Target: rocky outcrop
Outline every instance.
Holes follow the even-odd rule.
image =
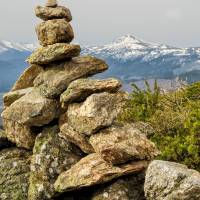
[[[95,93],[108,92],[116,92],[120,89],[122,85],[120,81],[115,79],[100,80],[90,79],[79,79],[74,81],[73,81],[68,87],[66,91],[61,95],[60,100],[62,104],[62,107],[66,107],[70,104],[68,103],[84,101],[86,98]]]
[[[36,77],[43,71],[43,68],[41,66],[37,65],[32,65],[26,69],[19,78],[16,82],[11,90],[12,91],[14,91],[24,89],[31,87],[33,87],[33,82]]]
[[[92,145],[95,150],[95,152],[99,153],[103,159],[114,164],[120,164],[128,162],[126,161],[137,160],[151,160],[155,158],[159,153],[157,149],[154,144],[147,139],[145,135],[141,133],[138,129],[135,129],[132,125],[126,124],[128,125],[120,126],[115,126],[105,129],[102,130],[98,133],[91,136],[89,140],[90,144]]]
[[[56,180],[58,175],[63,172],[69,169],[73,165],[80,160],[81,157],[78,149],[77,149],[67,141],[63,140],[58,136],[59,130],[57,126],[53,126],[55,127],[50,127],[45,129],[42,133],[37,136],[34,147],[33,151],[33,155],[31,161],[31,170],[29,182],[30,182],[29,191],[28,195],[30,200],[47,199],[51,199],[55,194],[54,186],[53,184]]]
[[[89,155],[85,157],[76,164],[72,166],[69,170],[63,173],[61,173],[55,183],[55,190],[58,192],[63,192],[72,190],[76,190],[82,188],[91,186],[104,183],[109,181],[115,178],[125,175],[139,172],[143,170],[147,167],[148,162],[144,161],[140,161],[127,164],[119,166],[113,166],[108,163],[101,158],[98,154],[94,153]]]
[[[67,88],[72,81],[83,77],[88,77],[101,72],[105,71],[108,67],[105,62],[99,59],[89,56],[85,56],[81,57],[73,58],[71,61],[67,61],[63,63],[56,65],[58,64],[52,64],[52,66],[50,66],[42,73],[35,79],[34,84],[35,87],[39,87],[41,95],[48,98],[55,98],[62,94]]]
[[[4,106],[4,107],[8,107],[17,100],[23,96],[29,93],[33,90],[32,86],[31,88],[27,88],[13,91],[7,93],[3,96]]]
[[[48,21],[46,20],[57,19],[64,19],[62,18],[66,19],[67,22],[70,22],[72,20],[72,16],[70,11],[69,9],[62,6],[54,7],[56,8],[51,7],[47,7],[37,6],[35,10],[35,12],[36,16],[43,20]]]
[[[79,45],[75,45],[62,43],[55,43],[57,44],[50,45],[46,47],[42,47],[36,50],[27,60],[30,64],[36,64],[43,65],[48,64],[52,62],[69,59],[73,57],[79,56],[80,52],[80,47]]]
[[[8,149],[5,149],[1,151],[0,152],[0,161],[1,159],[0,166],[0,199],[3,200],[27,200],[28,196],[27,197],[28,191],[28,182],[30,170],[29,166],[30,162],[30,153],[22,149],[16,148],[12,148]]]
[[[68,115],[68,122],[74,129],[80,133],[88,135],[95,133],[101,129],[107,127],[111,126],[113,122],[117,117],[121,110],[125,102],[126,96],[124,93],[120,93],[112,94],[105,92],[104,93],[94,94],[93,94],[86,99],[82,104],[70,104],[67,111]]]
[[[154,160],[149,166],[146,173],[145,184],[145,193],[147,200],[173,200],[177,199],[186,200],[196,200],[200,199],[200,173],[194,170],[190,170],[184,165],[176,163],[164,161]]]
[[[64,19],[53,19],[41,23],[36,27],[36,31],[41,45],[44,46],[51,45],[57,43],[68,43],[72,41],[74,37],[73,29],[72,28],[70,24]]]

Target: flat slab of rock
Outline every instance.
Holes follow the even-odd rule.
[[[5,148],[12,147],[14,144],[9,141],[5,133],[6,132],[0,129],[0,150],[4,149]]]
[[[147,199],[148,200],[174,200],[178,199],[183,200],[199,200],[200,198],[200,173],[194,170],[192,170],[188,169],[185,165],[183,165],[176,163],[156,160],[151,163],[150,164],[148,168],[146,173],[145,184],[145,195]]]
[[[81,50],[79,45],[68,44],[62,43],[58,43],[56,44],[50,45],[46,47],[42,47],[36,50],[27,60],[30,64],[39,64],[44,65],[57,61],[63,60],[67,60],[70,58],[74,57],[79,56]]]
[[[117,92],[120,88],[122,85],[120,81],[116,79],[99,80],[91,79],[81,79],[73,81],[71,84],[70,84],[65,92],[61,95],[60,99],[62,106],[63,107],[67,107],[70,103],[75,102],[80,102],[84,100],[89,96],[94,93],[109,92]]]
[[[99,186],[99,188],[93,195],[91,200],[145,200],[144,191],[144,182],[145,176],[144,172],[136,174],[132,175],[131,175],[127,177],[123,177],[117,180],[102,186]]]
[[[3,99],[4,103],[4,107],[8,107],[17,100],[23,96],[27,94],[33,90],[33,87],[30,88],[22,89],[9,92],[5,94],[4,93]]]
[[[109,128],[101,130],[101,131],[91,136],[89,140],[90,144],[92,145],[95,150],[95,152],[99,153],[102,157],[103,159],[114,164],[118,164],[125,163],[128,161],[135,160],[150,160],[154,159],[158,154],[159,156],[159,152],[153,143],[146,138],[146,136],[133,126],[129,124],[122,126],[113,126]]]
[[[0,199],[3,200],[27,200],[28,198],[27,193],[28,195],[28,183],[30,168],[29,170],[30,160],[30,152],[17,148],[8,148],[10,149],[5,149],[1,151],[0,152],[0,161],[1,159],[0,166]]]
[[[46,21],[47,20],[56,19],[60,19],[64,18],[67,22],[70,22],[72,20],[72,16],[70,10],[68,8],[61,6],[55,7],[57,8],[47,7],[38,6],[35,8],[35,12],[36,16],[40,18],[41,19]]]
[[[22,125],[18,123],[11,120],[7,120],[5,119],[3,120],[6,137],[8,138],[8,140],[14,143],[19,147],[22,147],[28,149],[32,149],[33,146],[35,141],[36,135],[34,131],[30,127]]]
[[[53,120],[54,119],[58,117],[59,111],[59,104],[56,100],[48,99],[44,97],[41,96],[39,90],[35,89],[29,93],[22,97],[16,101],[9,107],[5,110],[3,111],[2,116],[3,120],[7,120],[19,123],[24,125],[31,126],[41,126],[47,124]]]
[[[26,69],[15,83],[12,89],[10,90],[13,91],[23,89],[31,87],[33,87],[33,82],[36,77],[43,71],[43,68],[41,66],[37,65],[32,65]]]
[[[42,95],[48,98],[55,98],[60,96],[67,88],[70,83],[75,80],[79,78],[92,76],[93,75],[104,71],[109,68],[108,67],[106,63],[102,60],[89,56],[85,56],[81,57],[78,57],[74,58],[70,61],[65,62],[59,65],[51,65],[47,67],[44,73],[42,73],[35,79],[34,84],[37,87],[39,87],[41,95]]]
[[[54,8],[57,7],[57,0],[47,0],[46,4],[45,5],[46,7],[50,7]]]
[[[103,128],[108,127],[112,124],[117,117],[121,110],[124,105],[126,97],[126,93],[118,92],[120,93],[113,94],[105,92],[101,93],[93,94],[86,99],[83,103],[78,103],[70,104],[68,107],[68,112],[67,110],[68,118],[68,124],[74,128],[74,129],[80,133],[88,135],[91,135],[96,132]]]
[[[85,157],[67,171],[60,174],[54,185],[56,191],[59,192],[63,192],[68,191],[77,190],[81,188],[87,187],[98,184],[101,184],[124,175],[135,173],[142,171],[147,167],[148,163],[145,161],[141,161],[130,163],[125,165],[117,166],[113,166],[103,160],[98,154],[94,153],[89,155]]]
[[[38,40],[39,40],[41,45],[44,46],[51,45],[57,43],[69,43],[73,40],[74,36],[73,30],[70,24],[64,19],[53,19],[40,23],[36,28],[36,32],[38,36]]]
[[[44,131],[37,136],[34,147],[33,151],[33,155],[31,161],[31,170],[29,182],[30,182],[28,197],[32,200],[45,199],[51,199],[55,194],[54,185],[53,185],[57,178],[59,174],[67,170],[81,159],[80,150],[76,149],[72,144],[65,140],[64,140],[58,136],[59,130],[57,126],[44,129]]]
[[[94,150],[92,146],[89,142],[89,137],[83,134],[79,133],[76,131],[66,123],[60,126],[60,130],[61,132],[59,133],[60,137],[64,138],[64,139],[68,140],[77,146],[80,147],[80,148],[84,153],[89,154],[94,152]]]

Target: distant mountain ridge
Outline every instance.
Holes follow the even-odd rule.
[[[97,46],[88,46],[82,47],[82,54],[84,55],[89,54],[106,60],[110,67],[108,71],[97,76],[101,78],[114,77],[120,78],[126,84],[136,81],[146,79],[173,79],[178,76],[191,82],[200,80],[200,48],[178,48],[160,44],[155,44],[143,41],[131,35],[127,35],[120,37],[108,44]],[[36,44],[28,44],[14,43],[7,41],[0,41],[0,92],[8,91],[18,77],[28,65],[25,60],[31,53],[36,48],[40,45]]]

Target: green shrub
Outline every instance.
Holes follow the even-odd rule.
[[[150,138],[157,146],[162,153],[159,158],[161,159],[178,162],[188,165],[188,167],[200,170],[200,82],[190,85],[185,88],[178,91],[172,92],[166,94],[162,94],[156,82],[153,91],[151,91],[148,83],[146,81],[146,90],[140,90],[137,86],[133,85],[133,91],[131,94],[123,113],[121,114],[119,119],[123,122],[131,122],[144,121],[149,123],[153,127],[154,131]]]

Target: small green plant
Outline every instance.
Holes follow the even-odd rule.
[[[195,169],[200,170],[200,82],[191,85],[177,91],[166,93],[161,93],[157,83],[155,80],[155,82],[153,90],[151,90],[149,84],[145,81],[146,89],[141,91],[134,83],[133,86],[133,91],[130,95],[130,99],[128,101],[123,113],[121,114],[120,119],[123,122],[135,122],[142,121],[146,122],[151,125],[154,130],[154,133],[150,135],[150,139],[155,143],[161,152],[160,159],[178,162],[188,165],[188,167]]]

